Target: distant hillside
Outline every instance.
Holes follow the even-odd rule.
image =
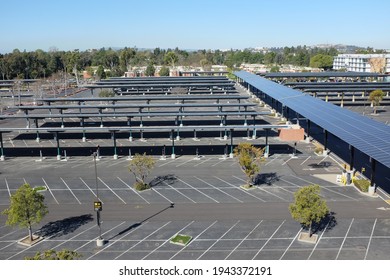
[[[340,53],[355,53],[356,50],[361,49],[365,49],[365,48],[357,46],[352,45],[336,44],[318,44],[312,47],[322,48],[325,49],[334,48]]]

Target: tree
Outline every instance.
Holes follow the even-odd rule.
[[[310,58],[310,67],[320,68],[327,69],[331,69],[333,66],[333,56],[329,55],[322,54],[318,54]]]
[[[325,201],[319,195],[320,191],[320,187],[317,185],[310,185],[301,188],[293,194],[295,199],[294,203],[290,204],[289,208],[292,218],[296,220],[305,226],[309,228],[309,232],[310,238],[312,235],[312,226],[313,222],[318,223],[330,212]]]
[[[247,177],[247,186],[251,186],[253,184],[253,180],[255,176],[260,170],[260,165],[264,160],[263,156],[264,152],[264,147],[263,149],[255,147],[249,143],[243,143],[239,144],[234,150],[234,153],[238,160],[239,166],[240,164],[241,169]]]
[[[148,76],[154,76],[155,72],[155,66],[154,68],[153,64],[149,63],[145,71],[145,75]]]
[[[167,53],[164,56],[164,63],[173,67],[173,68],[175,67],[175,63],[178,61],[178,57],[176,53],[171,51]]]
[[[205,58],[204,58],[200,60],[200,64],[204,72],[205,71],[210,71],[211,69],[212,63]]]
[[[136,154],[133,158],[128,167],[129,171],[134,174],[136,181],[134,185],[135,189],[140,191],[141,190],[149,189],[150,185],[145,182],[145,181],[147,177],[151,172],[155,165],[156,161],[151,156],[147,156],[145,152],[144,154]]]
[[[98,78],[99,79],[104,79],[106,78],[106,74],[102,65],[99,65],[97,71],[96,70],[96,74]]]
[[[381,101],[382,101],[384,96],[384,92],[381,90],[377,89],[377,90],[372,91],[369,96],[369,102],[370,100],[373,104],[374,108],[374,114],[378,113],[377,112],[377,106],[379,106]]]
[[[39,252],[39,251],[32,257],[25,257],[25,260],[73,260],[82,257],[82,255],[77,252],[64,249],[60,251],[51,250],[47,250],[43,252]]]
[[[47,207],[44,203],[44,196],[39,193],[28,184],[26,183],[21,186],[10,198],[10,207],[1,213],[8,216],[6,224],[11,226],[18,224],[22,228],[28,228],[30,241],[33,241],[32,225],[41,221],[44,216],[48,213]]]
[[[273,73],[280,72],[280,67],[276,65],[274,65],[270,68],[270,72]]]
[[[170,71],[168,67],[163,66],[160,70],[159,73],[160,76],[168,76],[170,75]]]
[[[119,61],[122,71],[129,71],[131,67],[131,60],[135,57],[136,51],[133,49],[127,47],[120,51],[119,60]]]

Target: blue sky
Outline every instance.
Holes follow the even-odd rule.
[[[29,51],[39,49],[46,51],[52,46],[62,50],[84,49],[107,47],[129,47],[150,48],[159,47],[164,48],[201,49],[221,49],[255,47],[274,47],[322,44],[349,44],[358,46],[390,49],[390,1],[386,0],[355,1],[329,0],[316,1],[300,0],[290,1],[232,0],[149,0],[145,1],[125,0],[69,0],[63,1],[49,0],[0,0],[0,53],[12,52],[15,48]]]

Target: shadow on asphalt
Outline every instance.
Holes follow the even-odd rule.
[[[308,165],[309,167],[314,168],[327,168],[332,166],[332,163],[328,161],[324,161],[320,163],[313,163]]]
[[[54,238],[62,236],[73,232],[79,228],[79,227],[92,221],[93,221],[93,218],[91,214],[86,214],[80,216],[67,218],[53,222],[50,222],[37,231],[37,234],[43,237],[48,238]]]
[[[254,181],[254,184],[259,186],[265,184],[270,186],[271,185],[275,182],[279,181],[280,180],[280,176],[278,176],[276,172],[271,172],[269,173],[262,173],[257,175]]]
[[[174,203],[171,203],[170,205],[164,208],[158,212],[154,214],[139,222],[133,224],[127,228],[121,231],[117,234],[109,238],[107,238],[107,241],[111,240],[132,230],[135,229],[140,226],[145,222],[154,217],[162,213],[171,208],[174,208]]]
[[[331,211],[318,223],[313,223],[312,230],[313,230],[313,234],[318,234],[319,232],[328,231],[332,230],[337,224],[337,221],[335,215],[336,213],[332,211]],[[303,226],[304,229],[308,231],[309,227]]]
[[[158,185],[164,182],[168,184],[174,184],[177,180],[177,178],[172,174],[166,174],[168,175],[158,176],[155,178],[149,183],[150,187],[153,187]]]

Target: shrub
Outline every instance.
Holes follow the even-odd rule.
[[[318,154],[322,154],[323,152],[323,148],[321,147],[316,147],[314,151],[314,152]]]
[[[142,182],[137,182],[134,184],[134,188],[138,191],[142,191],[145,190],[150,189],[150,185],[148,184],[146,184]]]
[[[353,179],[353,182],[356,187],[363,192],[368,192],[368,190],[370,185],[370,181],[365,179]]]

